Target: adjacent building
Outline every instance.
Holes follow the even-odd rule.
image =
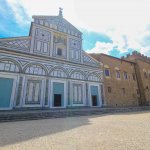
[[[60,8],[58,16],[33,16],[33,21],[31,25],[29,36],[25,37],[21,37],[9,38],[0,39],[0,109],[8,109],[29,107],[52,108],[61,108],[72,107],[85,106],[94,107],[92,106],[102,107],[104,103],[103,94],[103,74],[102,63],[97,61],[82,50],[82,33],[75,27],[64,18],[63,19],[62,10]]]
[[[136,52],[136,51],[126,57],[118,58],[103,54],[92,54],[88,55],[85,51],[82,50],[82,33],[64,18],[60,8],[58,16],[33,16],[33,21],[30,28],[29,36],[25,37],[6,38],[0,39],[0,110],[8,109],[33,107],[48,108],[85,107],[83,106],[94,107],[123,107],[145,105],[150,105],[150,58]]]
[[[105,106],[110,107],[120,107],[137,106],[139,105],[140,97],[139,88],[137,80],[137,77],[135,69],[135,64],[137,63],[127,60],[125,60],[114,57],[108,55],[102,54],[91,54],[91,56],[104,64],[103,68],[104,72],[104,81],[105,101]]]
[[[140,98],[140,105],[150,105],[150,57],[145,56],[141,54],[136,51],[135,51],[131,54],[133,55],[128,54],[127,57],[122,57],[122,59],[129,60],[129,61],[133,61],[135,64],[135,69],[138,81],[137,81],[139,85],[139,92],[141,97]]]

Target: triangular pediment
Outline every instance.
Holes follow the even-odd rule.
[[[48,27],[53,29],[58,30],[62,32],[64,32],[70,34],[74,34],[76,36],[81,37],[82,33],[75,27],[72,24],[62,17],[58,16],[33,16],[32,18],[34,19],[34,23]]]

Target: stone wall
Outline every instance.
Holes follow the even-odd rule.
[[[143,105],[150,105],[150,57],[145,56],[142,54],[136,51],[132,51],[134,52],[132,54],[128,54],[126,58],[123,59],[130,60],[136,63],[136,68],[135,66],[137,76],[138,76],[139,89],[140,89],[141,96],[141,100],[140,104]]]
[[[104,64],[103,68],[104,72],[104,86],[105,96],[106,106],[111,107],[120,107],[135,106],[139,105],[139,99],[140,95],[138,93],[138,87],[137,80],[135,72],[135,63],[134,63],[113,57],[107,55],[101,54],[93,54],[90,56],[92,56],[99,61],[100,61]],[[110,76],[106,76],[105,73],[105,69],[108,69],[110,73]],[[117,74],[116,73],[118,70],[120,74],[120,78],[117,78]],[[124,72],[128,73],[127,74],[127,79],[124,78]],[[133,73],[135,77],[135,79],[133,79]],[[111,92],[107,91],[110,90],[111,90]],[[112,89],[107,89],[110,88]]]

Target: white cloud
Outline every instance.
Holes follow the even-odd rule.
[[[114,44],[110,43],[101,42],[97,41],[94,48],[90,49],[91,50],[86,50],[87,53],[100,53],[109,54],[110,51],[114,49],[113,48],[116,46]]]
[[[150,57],[150,47],[143,47],[138,51],[141,53],[145,55]]]
[[[113,32],[108,32],[107,34],[110,38],[112,41],[113,45],[115,45],[115,50],[116,48],[119,52],[120,50],[120,54],[121,53],[127,52],[128,43],[128,39],[127,36],[122,34],[117,31],[111,31]]]
[[[64,11],[64,17],[74,25],[78,27],[86,29],[90,31],[100,32],[109,36],[113,40],[113,45],[117,45],[117,49],[122,53],[126,52],[128,48],[135,49],[140,49],[144,54],[146,50],[142,50],[143,49],[148,49],[148,46],[142,47],[143,33],[149,34],[145,27],[150,23],[150,0],[112,0],[114,1],[106,0],[95,0],[91,1],[77,0],[38,0],[7,0],[13,11],[16,16],[16,20],[21,24],[25,23],[23,14],[22,16],[20,5],[26,10],[26,12],[31,21],[31,15],[58,15],[58,7],[63,7]]]
[[[15,16],[16,20],[20,26],[24,26],[29,24],[30,22],[30,18],[27,14],[26,10],[25,9],[21,3],[21,1],[15,0],[7,0],[7,1],[13,12]]]

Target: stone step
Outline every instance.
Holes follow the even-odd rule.
[[[150,110],[150,107],[146,106],[148,107],[138,107],[120,108],[76,108],[70,109],[72,108],[66,109],[52,109],[54,110],[47,109],[41,110],[39,109],[35,110],[37,109],[30,110],[32,109],[26,110],[18,110],[4,111],[0,111],[0,122],[16,121],[31,120],[43,119],[52,118],[72,117],[79,116],[94,115],[98,115],[106,113],[111,113],[124,112],[139,111],[143,111]]]

